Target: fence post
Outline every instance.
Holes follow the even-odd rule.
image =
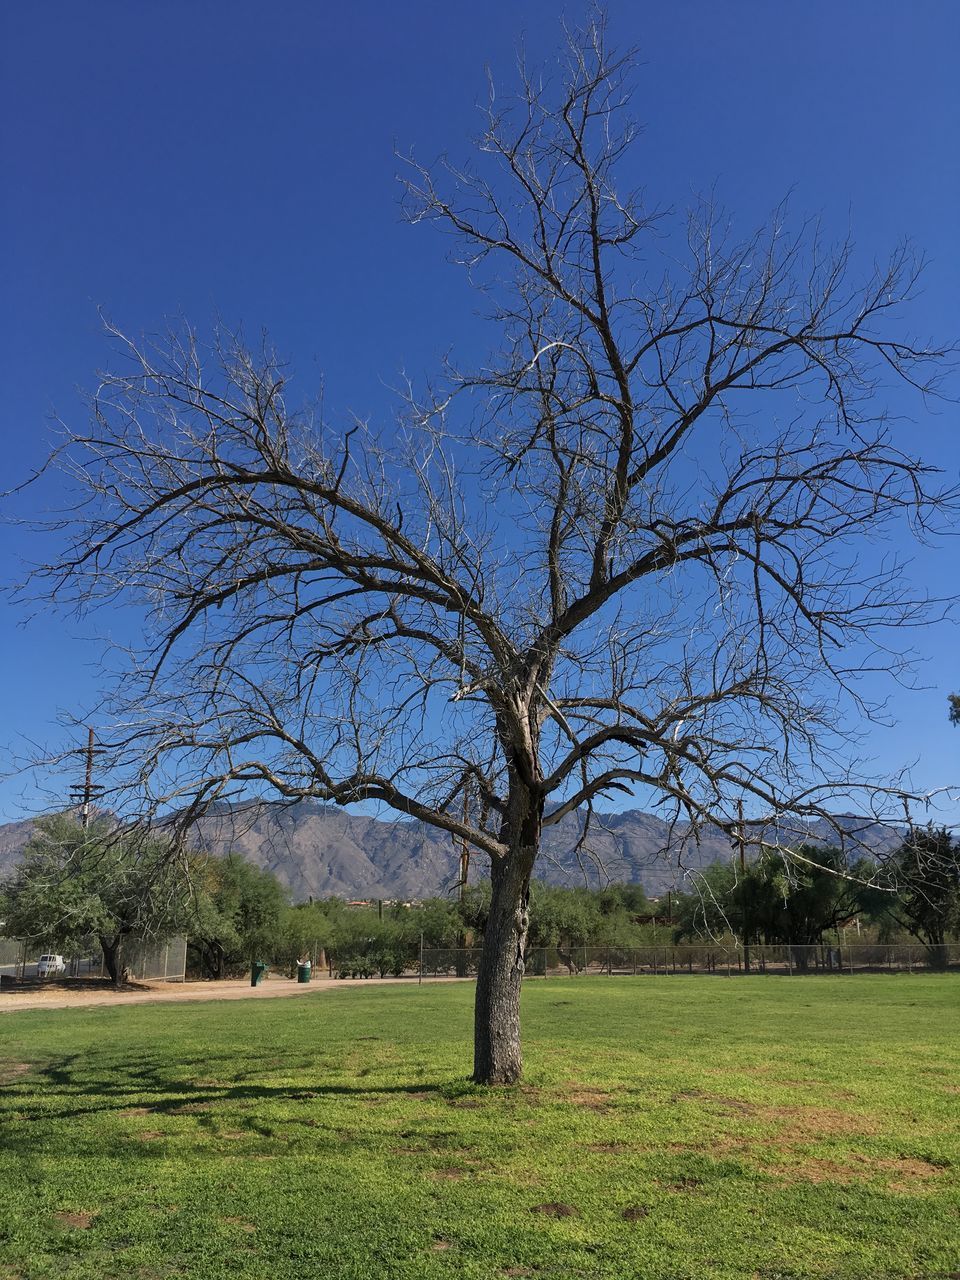
[[[418,985],[422,985],[423,973],[423,965],[424,937],[423,932],[421,932],[419,942],[419,964]]]

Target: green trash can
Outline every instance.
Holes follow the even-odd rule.
[[[297,983],[309,983],[311,979],[311,962],[308,960],[303,962],[299,962],[297,966]]]
[[[255,987],[260,985],[269,967],[265,962],[253,962],[251,973],[251,986]]]

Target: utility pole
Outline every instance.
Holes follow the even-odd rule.
[[[92,803],[95,793],[103,789],[93,784],[93,768],[95,749],[95,741],[94,730],[91,726],[88,730],[88,739],[85,754],[86,761],[85,770],[85,780],[83,786],[75,786],[71,788],[71,793],[75,801],[79,801],[81,826],[85,831],[88,827],[92,813]]]
[[[742,923],[744,962],[744,972],[749,974],[751,970],[749,931],[750,924],[749,917],[745,862],[745,838],[743,818],[743,803],[741,798],[738,803],[737,843],[739,850],[739,859],[741,878]]]

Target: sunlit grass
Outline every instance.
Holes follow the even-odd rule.
[[[607,1278],[784,1277],[931,1278],[960,1270],[960,983],[946,976],[895,977],[586,979],[530,981],[524,991],[526,1079],[515,1089],[482,1092],[466,1083],[472,1015],[470,985],[349,988],[296,1000],[25,1013],[0,1016],[0,1278],[78,1280],[95,1277],[374,1280],[461,1277]]]

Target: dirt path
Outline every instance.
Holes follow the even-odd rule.
[[[152,982],[137,983],[136,988],[117,992],[107,987],[70,990],[60,985],[0,992],[0,1013],[34,1009],[76,1008],[97,1005],[119,1005],[149,1003],[172,1003],[253,999],[258,1000],[285,997],[303,997],[321,991],[355,989],[375,985],[393,985],[417,983],[417,978],[374,978],[356,981],[322,978],[300,985],[292,979],[269,978],[256,988],[251,987],[249,979],[186,983]],[[448,982],[461,980],[454,978],[425,978],[424,982]]]

